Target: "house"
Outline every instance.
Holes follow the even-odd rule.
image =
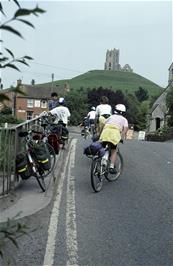
[[[61,94],[64,89],[64,88],[59,86],[55,88],[52,89],[51,84],[45,85],[47,84],[41,85],[32,85],[22,84],[20,79],[19,81],[18,79],[17,85],[20,86],[20,90],[24,93],[23,94],[15,93],[10,89],[5,89],[0,91],[0,93],[3,93],[9,97],[11,101],[9,101],[5,103],[7,106],[12,108],[13,112],[17,119],[25,120],[29,120],[35,117],[41,113],[42,112],[48,110],[48,102],[51,96],[52,91],[53,92],[57,92],[57,94]],[[0,110],[3,106],[1,105]]]
[[[157,99],[154,103],[150,111],[149,116],[149,131],[151,132],[156,130],[163,126],[166,123],[168,115],[168,109],[166,105],[166,97],[168,92],[173,85],[173,63],[172,63],[168,70],[169,72],[168,84],[167,86],[162,93]]]

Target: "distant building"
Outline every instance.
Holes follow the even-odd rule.
[[[121,68],[121,67],[119,63],[119,50],[114,48],[113,50],[107,50],[106,55],[105,70],[120,70]]]
[[[16,117],[17,118],[23,120],[29,120],[35,117],[41,113],[42,112],[48,110],[48,102],[51,96],[51,92],[57,92],[59,94],[60,94],[67,91],[67,85],[64,87],[60,86],[53,88],[53,91],[52,90],[52,83],[40,85],[32,85],[22,84],[20,79],[17,83],[20,87],[20,90],[25,94],[18,94],[20,93],[15,94],[12,90],[13,89],[8,89],[0,90],[0,93],[3,93],[9,97],[11,101],[4,102],[7,106],[12,108],[13,113]],[[4,107],[1,103],[0,110]]]
[[[133,72],[133,70],[130,66],[129,64],[125,64],[123,68],[121,70],[125,72]]]
[[[149,118],[149,131],[154,131],[158,129],[166,124],[168,115],[168,109],[166,103],[166,97],[168,92],[173,85],[173,63],[172,63],[169,68],[168,71],[169,71],[168,80],[168,84],[167,86],[162,93],[157,99],[154,103],[150,111]]]
[[[106,70],[121,71],[129,72],[133,72],[133,69],[128,65],[130,64],[125,64],[124,68],[123,66],[122,68],[119,62],[119,60],[120,54],[119,49],[115,49],[115,48],[112,50],[107,50],[106,55],[106,60],[104,69]]]

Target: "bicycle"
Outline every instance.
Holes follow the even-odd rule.
[[[19,137],[25,138],[25,151],[28,165],[19,171],[18,169],[18,172],[21,176],[23,171],[28,167],[29,171],[29,176],[25,179],[27,179],[31,176],[37,177],[36,178],[36,179],[39,185],[44,193],[47,189],[48,185],[45,181],[45,177],[46,177],[54,170],[56,159],[56,155],[53,148],[49,143],[45,143],[44,141],[40,140],[34,140],[32,136],[32,131],[26,131],[22,132],[19,132]],[[42,160],[39,160],[36,151],[36,145],[40,145],[40,144],[45,148],[45,152],[47,156],[47,158]],[[48,165],[45,164],[48,163]]]
[[[86,126],[82,129],[81,134],[85,140],[86,140],[89,135],[90,137],[90,134],[88,126]]]
[[[117,144],[116,152],[117,150],[117,155],[115,165],[116,173],[114,174],[110,174],[109,171],[110,162],[111,148],[109,144],[108,144],[105,149],[106,152],[104,156],[102,157],[101,157],[98,155],[92,156],[91,173],[91,183],[92,187],[95,192],[100,192],[102,188],[103,184],[104,176],[109,182],[117,180],[120,176],[123,170],[123,158],[120,152],[119,146]]]

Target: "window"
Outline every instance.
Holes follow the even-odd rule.
[[[31,111],[27,111],[27,120],[31,120],[33,117],[33,112]]]
[[[47,108],[47,101],[46,100],[42,100],[41,103],[41,108]]]
[[[32,108],[33,108],[33,101],[34,103],[33,99],[27,99],[27,107]]]
[[[34,103],[35,107],[38,107],[39,109],[40,105],[40,100],[35,100],[35,105]]]
[[[109,67],[111,67],[111,63],[109,61]]]

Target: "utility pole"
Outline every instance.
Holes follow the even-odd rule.
[[[54,77],[54,73],[52,73],[51,76],[52,79],[51,92],[53,92],[53,87]]]

